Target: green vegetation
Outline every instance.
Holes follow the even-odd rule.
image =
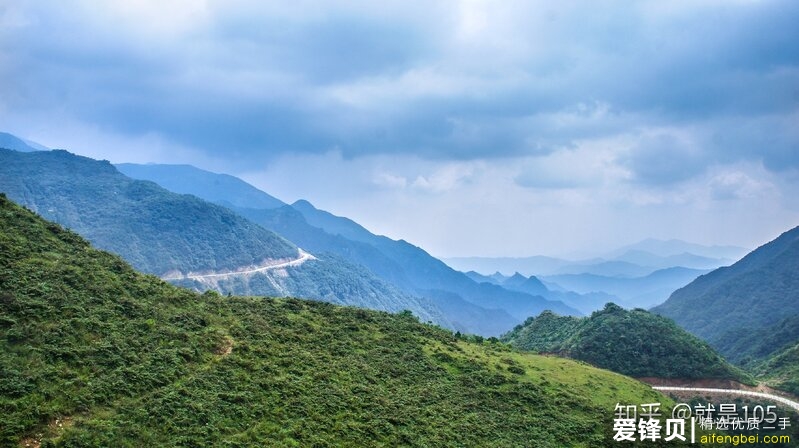
[[[720,268],[698,278],[683,288],[674,292],[665,303],[652,309],[652,311],[670,318],[692,333],[708,341],[725,355],[736,356],[731,341],[740,341],[748,332],[752,333],[774,325],[789,316],[799,315],[799,300],[795,300],[799,292],[799,226],[783,234],[773,241],[757,249],[732,266]],[[746,344],[756,344],[758,339],[752,338]]]
[[[211,287],[216,290],[229,292],[235,295],[263,295],[279,297],[294,296],[313,299],[341,305],[355,306],[392,312],[397,312],[408,309],[424,322],[430,322],[450,328],[454,326],[442,314],[438,307],[426,299],[413,296],[378,278],[368,270],[333,254],[324,253],[318,255],[317,259],[308,261],[300,266],[289,267],[276,271],[259,272],[252,275],[217,279],[205,284],[194,281],[180,281],[175,284],[202,291]]]
[[[567,360],[514,352],[500,342],[459,339],[446,330],[418,323],[409,313],[391,314],[294,299],[224,297],[214,293],[197,294],[136,272],[115,255],[95,250],[78,235],[41,219],[0,196],[0,446],[23,445],[27,442],[59,447],[106,446],[489,446],[586,447],[614,446],[609,425],[615,403],[662,402],[668,414],[671,402],[645,385],[619,375]]]
[[[628,311],[610,302],[603,310],[597,311],[587,318],[564,317],[547,312],[530,319],[501,338],[514,346],[522,349],[540,352],[552,352],[590,363],[597,366],[635,377],[692,378],[720,378],[751,382],[751,378],[725,361],[707,344],[678,327],[673,321],[640,309]]]
[[[776,239],[757,249],[732,266],[718,269],[697,279],[685,287],[673,293],[667,302],[652,311],[671,318],[689,331],[705,339],[729,360],[742,367],[773,387],[799,394],[799,302],[799,226],[782,234]]]
[[[225,270],[257,264],[266,259],[297,258],[297,249],[292,243],[220,206],[212,204],[193,196],[172,193],[151,182],[133,180],[118,172],[110,163],[77,156],[64,151],[45,151],[26,153],[0,149],[0,191],[45,217],[81,234],[98,247],[120,255],[139,270],[159,275],[172,271],[189,272]]]

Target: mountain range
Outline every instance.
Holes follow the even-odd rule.
[[[565,314],[581,314],[576,310],[560,302],[518,291],[511,291],[496,285],[480,284],[435,258],[422,249],[403,240],[398,241],[374,234],[353,221],[316,208],[309,201],[299,200],[292,204],[278,207],[258,207],[257,203],[231,207],[234,211],[260,225],[282,235],[312,253],[328,252],[361,265],[380,278],[395,285],[406,293],[428,298],[440,308],[447,308],[445,314],[454,327],[485,335],[499,335],[527,317],[548,309]],[[156,165],[121,165],[122,170],[141,179],[157,181],[165,177],[175,178],[186,170],[186,166]],[[191,167],[197,174],[184,178],[201,179],[206,181],[187,182],[181,186],[182,191],[202,197],[214,188],[214,177],[221,176]],[[222,204],[241,203],[241,197],[221,197],[216,193],[203,198]]]
[[[172,279],[176,283],[205,290],[213,279],[223,292],[279,296],[298,296],[395,312],[408,309],[424,320],[447,326],[453,326],[429,300],[405,293],[356,265],[336,257],[322,254],[303,263],[289,264],[292,260],[301,261],[299,248],[287,239],[254,223],[225,207],[205,201],[195,196],[171,192],[152,182],[132,179],[122,174],[111,163],[74,155],[64,151],[42,151],[23,153],[0,148],[0,191],[34,211],[79,233],[101,248],[119,254],[141,271]]]
[[[419,323],[410,313],[391,314],[313,301],[222,296],[210,290],[202,295],[136,272],[116,255],[94,249],[85,239],[12,203],[0,193],[0,409],[0,446],[113,446],[525,446],[533,439],[538,447],[587,446],[614,447],[612,420],[615,403],[662,403],[663,413],[670,413],[674,402],[638,381],[569,360],[515,352],[495,341],[459,337],[444,329]]]
[[[452,266],[463,271],[475,271],[483,274],[498,272],[508,276],[518,272],[528,276],[532,275],[541,276],[589,274],[612,277],[642,277],[659,270],[674,267],[681,267],[700,270],[713,269],[733,263],[747,253],[747,249],[735,246],[705,246],[674,239],[668,240],[646,239],[634,244],[622,247],[601,257],[581,260],[573,260],[544,256],[514,257],[453,257],[443,259]]]
[[[184,165],[122,165],[122,169],[143,178],[151,177],[179,191],[173,192],[146,179],[131,179],[106,161],[98,161],[61,151],[41,151],[25,153],[4,149],[0,154],[0,190],[27,207],[86,236],[97,246],[121,255],[139,269],[199,290],[213,288],[225,293],[304,297],[395,312],[407,308],[422,319],[459,331],[497,337],[527,317],[548,309],[565,314],[581,314],[572,307],[540,296],[475,282],[412,244],[375,235],[354,222],[317,209],[305,200],[288,205],[231,176],[211,173]],[[305,259],[299,247],[310,253]]]
[[[523,292],[534,295],[539,295],[548,299],[560,301],[576,309],[585,314],[589,314],[596,310],[602,309],[608,302],[624,302],[618,297],[602,292],[591,292],[583,294],[565,290],[557,285],[550,284],[558,289],[551,289],[535,276],[526,277],[517,272],[513,276],[507,277],[498,272],[490,276],[486,276],[473,271],[465,274],[475,281],[482,283],[488,283],[498,285],[510,290]]]

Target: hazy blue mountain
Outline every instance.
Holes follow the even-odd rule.
[[[350,240],[369,243],[373,245],[378,241],[381,243],[390,244],[394,241],[386,237],[378,237],[370,232],[354,221],[345,217],[339,217],[323,210],[316,209],[311,203],[305,200],[299,200],[292,204],[293,208],[301,213],[309,224],[333,235],[340,235]]]
[[[726,258],[713,258],[701,256],[690,253],[684,253],[666,256],[662,256],[641,250],[629,250],[614,259],[618,261],[623,261],[641,266],[645,266],[656,269],[661,269],[678,266],[696,269],[714,269],[726,265],[732,264],[735,260]]]
[[[733,263],[748,252],[744,248],[733,246],[707,246],[685,242],[680,240],[667,240],[649,239],[620,248],[601,257],[583,260],[572,260],[543,256],[515,257],[450,257],[443,260],[459,271],[473,271],[484,274],[497,271],[507,275],[518,272],[524,275],[548,276],[564,274],[592,274],[611,277],[643,277],[661,269],[673,267],[684,267],[694,269],[713,269]]]
[[[799,227],[784,233],[774,240],[754,250],[732,266],[720,268],[699,277],[686,286],[674,292],[664,304],[654,307],[653,311],[671,318],[689,331],[711,342],[728,348],[729,340],[728,334],[745,334],[776,325],[781,320],[799,313]]]
[[[451,314],[445,316],[452,322],[476,322],[486,319],[497,310],[502,309],[514,319],[503,331],[527,317],[548,309],[567,314],[580,314],[576,310],[558,302],[516,291],[511,291],[497,286],[479,285],[463,274],[452,269],[423,250],[404,241],[396,241],[386,237],[375,235],[352,220],[317,209],[307,201],[301,200],[289,206],[275,207],[261,207],[259,203],[249,203],[244,199],[223,196],[232,192],[214,191],[215,196],[204,197],[220,203],[229,204],[232,209],[251,220],[285,237],[312,253],[333,253],[354,264],[363,266],[380,278],[395,285],[407,294],[440,297],[444,296],[438,292],[448,292],[456,294],[462,300],[478,307],[467,312],[463,307],[450,307]],[[208,192],[194,188],[193,193],[203,197]],[[481,307],[486,314],[480,319],[474,318]],[[169,174],[175,167],[166,165],[162,171]],[[474,326],[469,330],[488,335]],[[500,333],[491,329],[491,335]],[[211,178],[218,175],[209,172]]]
[[[620,260],[601,260],[588,263],[582,262],[566,265],[556,270],[556,275],[563,274],[588,274],[609,277],[625,277],[629,278],[647,276],[657,269],[650,266],[642,265]]]
[[[131,164],[125,163],[115,165],[119,171],[132,178],[152,181],[173,192],[184,194],[191,194],[209,201],[237,207],[249,207],[267,209],[280,207],[286,204],[236,177],[224,174],[213,173],[187,165],[145,164]]]
[[[501,280],[496,280],[493,276],[489,276],[478,273],[474,271],[469,271],[464,274],[474,281],[478,283],[483,283],[483,282],[495,284],[500,285],[505,278],[503,275]]]
[[[499,286],[485,283],[477,284],[463,273],[456,271],[418,247],[403,240],[396,241],[386,237],[375,235],[349,219],[338,217],[326,212],[316,209],[308,201],[299,203],[299,211],[310,221],[320,226],[324,230],[342,235],[344,233],[377,249],[400,266],[409,282],[405,287],[420,292],[439,290],[454,292],[467,301],[487,309],[496,308],[503,309],[521,321],[525,315],[535,315],[547,309],[566,314],[581,314],[575,310],[559,302],[547,300],[541,297],[513,291],[509,291]],[[371,266],[365,265],[378,274]]]
[[[646,308],[651,307],[665,301],[671,293],[687,284],[706,271],[676,267],[656,271],[646,276],[634,278],[608,277],[590,274],[569,274],[544,277],[544,281],[555,283],[564,289],[583,294],[594,292],[602,292],[621,298],[625,305]]]
[[[553,257],[541,256],[531,256],[529,257],[447,257],[443,259],[448,265],[460,271],[474,271],[483,274],[494,272],[499,272],[506,275],[511,275],[516,272],[522,273],[524,275],[552,275],[557,273],[559,269],[574,262]]]
[[[601,292],[592,292],[584,294],[568,291],[561,287],[553,288],[554,284],[546,285],[535,276],[525,277],[519,272],[510,277],[506,277],[499,273],[487,276],[471,271],[465,274],[473,280],[479,283],[487,283],[501,286],[507,289],[540,296],[550,300],[559,301],[585,314],[589,314],[604,307],[609,302],[621,303],[625,306],[630,306],[616,296]]]
[[[662,240],[650,238],[641,241],[637,243],[622,247],[607,255],[607,258],[615,258],[631,251],[644,251],[658,256],[665,257],[689,253],[698,256],[714,259],[738,260],[748,252],[748,249],[736,246],[709,246],[691,243],[676,239]]]
[[[358,266],[325,256],[298,266],[224,278],[212,277],[202,281],[184,279],[186,275],[229,272],[273,261],[297,259],[300,253],[293,243],[222,206],[208,202],[195,196],[171,192],[150,181],[134,180],[121,173],[110,164],[60,151],[20,152],[0,149],[0,190],[19,203],[81,234],[99,247],[119,254],[140,270],[172,279],[177,283],[203,290],[211,288],[226,293],[232,292],[258,295],[295,296],[388,311],[411,310],[423,320],[450,327],[448,322],[430,302],[402,291]]]
[[[0,132],[0,148],[10,149],[21,152],[30,152],[34,151],[47,150],[49,149],[37,143],[25,140],[8,133]]]

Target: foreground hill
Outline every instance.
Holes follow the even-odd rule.
[[[588,318],[563,317],[547,312],[530,319],[504,336],[503,340],[518,348],[540,352],[556,353],[591,363],[597,366],[635,377],[652,377],[694,379],[706,379],[713,378],[749,381],[743,373],[726,362],[705,343],[678,327],[672,321],[640,309],[628,311],[610,302],[603,310],[595,312]]]
[[[616,446],[610,428],[615,403],[662,402],[668,415],[670,400],[642,384],[619,375],[566,360],[511,352],[502,344],[466,342],[441,329],[423,325],[405,313],[397,315],[292,299],[225,297],[212,293],[199,295],[134,271],[117,256],[95,250],[76,234],[41,219],[0,195],[0,410],[0,446],[29,446],[332,446]]]

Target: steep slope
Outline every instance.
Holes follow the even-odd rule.
[[[123,163],[114,165],[120,172],[134,179],[147,180],[154,182],[170,191],[182,194],[191,194],[209,201],[235,207],[250,207],[266,209],[281,207],[286,204],[234,176],[214,173],[198,169],[190,165],[136,164]]]
[[[638,377],[689,378],[705,379],[715,378],[750,381],[745,374],[727,363],[705,343],[681,329],[671,321],[660,316],[638,309],[627,311],[610,302],[603,310],[592,313],[591,317],[581,318],[558,316],[552,313],[544,313],[527,321],[502,337],[503,340],[521,349],[543,352],[554,352],[628,375]]]
[[[150,182],[132,180],[118,172],[110,163],[77,156],[64,151],[44,151],[25,153],[0,149],[0,191],[29,208],[85,236],[99,247],[119,254],[139,270],[160,275],[176,271],[183,273],[231,269],[259,264],[266,260],[291,259],[299,256],[296,246],[279,236],[242,218],[224,207],[211,204],[192,196],[174,194]]]
[[[799,314],[799,227],[784,233],[774,240],[758,248],[731,266],[720,268],[698,278],[686,286],[674,292],[665,303],[652,309],[657,313],[673,319],[681,326],[694,334],[727,351],[731,337],[726,334],[739,335],[776,325],[780,320]]]
[[[614,446],[611,427],[615,403],[663,403],[664,414],[670,414],[671,401],[643,384],[615,374],[566,360],[512,352],[500,344],[467,342],[439,328],[423,325],[404,313],[397,315],[298,300],[225,297],[212,293],[199,295],[135,272],[116,256],[92,249],[85,240],[37,217],[0,196],[0,378],[0,444],[7,446],[411,446],[529,446]]]

